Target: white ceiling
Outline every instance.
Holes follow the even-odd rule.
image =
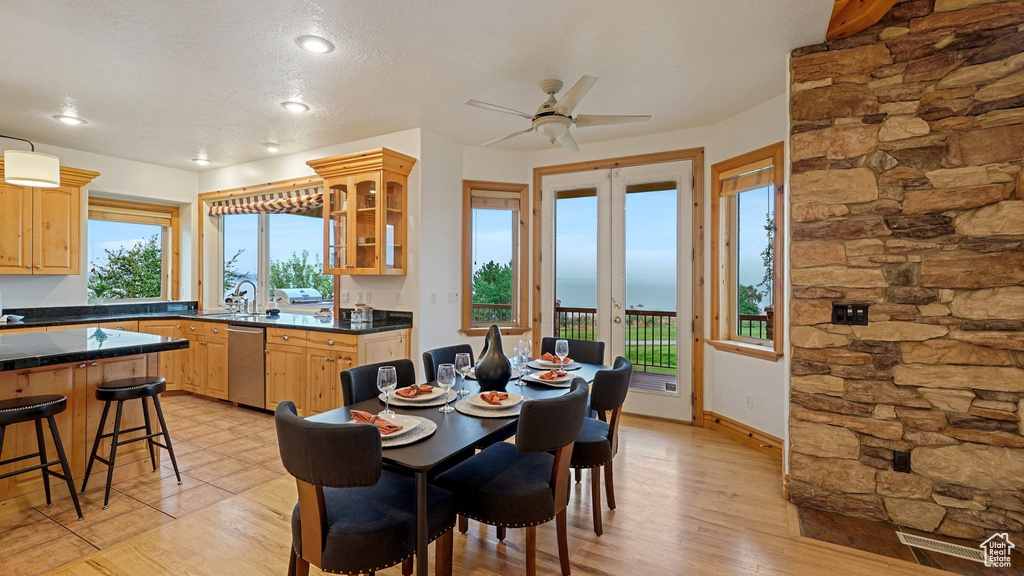
[[[562,78],[566,90],[585,73],[601,78],[575,112],[589,114],[653,114],[650,123],[573,129],[580,146],[590,142],[711,124],[785,91],[787,52],[823,40],[833,0],[389,0],[173,0],[1,0],[0,132],[66,147],[181,168],[200,170],[190,159],[205,154],[219,167],[268,157],[261,143],[276,140],[289,153],[421,126],[471,146],[529,126],[528,120],[462,105],[470,97],[531,113],[546,99],[538,84],[544,78]],[[293,39],[304,34],[323,35],[338,46],[331,54],[317,55],[299,50]],[[527,134],[497,145],[500,149],[533,150],[549,146],[538,134]],[[296,98],[312,106],[307,114],[293,116],[278,104]],[[69,112],[89,121],[86,126],[65,126],[51,116]]]

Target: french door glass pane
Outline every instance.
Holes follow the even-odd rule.
[[[767,339],[767,317],[764,309],[772,305],[772,268],[773,254],[771,237],[774,219],[773,190],[770,186],[740,193],[735,196],[736,208],[735,214],[736,220],[734,272],[736,280],[735,301],[732,308],[736,311],[736,334],[750,338]]]
[[[472,324],[511,323],[515,317],[514,305],[515,281],[513,263],[516,247],[518,212],[514,210],[472,209]]]
[[[555,291],[554,332],[558,337],[589,340],[596,340],[596,318],[598,263],[597,249],[598,243],[597,191],[595,187],[571,190],[558,190],[555,195],[555,230],[554,234],[555,252]]]
[[[223,267],[222,271],[224,296],[229,295],[240,280],[248,279],[257,284],[258,266],[258,214],[234,214],[222,216],[223,248]],[[258,295],[250,293],[245,296],[250,300],[255,299]]]

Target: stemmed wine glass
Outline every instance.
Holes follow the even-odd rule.
[[[516,349],[515,365],[519,372],[519,377],[516,385],[522,386],[526,385],[524,379],[526,375],[528,361],[532,348],[530,341],[526,340],[520,340],[519,345]]]
[[[558,339],[555,344],[555,355],[559,358],[560,369],[564,368],[564,360],[568,355],[569,346],[568,345],[568,341],[564,339]]]
[[[454,367],[461,377],[461,388],[458,393],[460,396],[469,394],[469,392],[465,387],[465,380],[472,368],[471,361],[469,353],[457,353],[455,359]]]
[[[454,408],[449,405],[449,398],[448,393],[453,387],[455,383],[455,366],[450,363],[445,363],[438,366],[437,380],[440,387],[444,390],[445,404],[439,411],[445,413],[453,412]]]
[[[392,415],[395,414],[389,407],[389,398],[390,392],[396,388],[397,384],[397,376],[395,366],[383,366],[378,369],[377,384],[378,389],[385,395],[385,401],[386,405],[385,410],[378,413],[378,416]]]

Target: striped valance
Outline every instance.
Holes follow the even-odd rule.
[[[211,203],[209,213],[212,216],[230,214],[291,214],[307,212],[322,206],[323,202],[323,186],[316,186],[281,191],[251,196],[218,200]]]

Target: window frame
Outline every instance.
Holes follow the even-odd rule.
[[[785,233],[784,142],[779,142],[714,164],[711,168],[711,291],[712,314],[710,345],[719,350],[777,362],[784,354],[784,243]],[[774,339],[770,341],[745,337],[733,333],[738,315],[735,303],[738,297],[738,283],[735,277],[735,264],[738,257],[733,240],[737,236],[738,217],[735,199],[741,193],[723,195],[722,175],[730,171],[771,158],[774,167],[772,179],[775,229],[773,241],[774,256],[772,290]]]
[[[93,220],[135,224],[158,225],[169,230],[162,234],[162,267],[161,296],[156,298],[138,298],[112,299],[113,303],[174,301],[180,299],[180,281],[181,269],[180,265],[181,239],[180,217],[181,207],[143,202],[97,197],[90,195],[87,202],[86,220],[87,230],[87,242],[89,242],[89,222]],[[93,213],[103,213],[105,218],[93,218]],[[170,223],[165,227],[157,221],[166,221],[169,217]]]
[[[472,324],[472,288],[473,204],[474,191],[506,192],[511,196],[518,196],[519,203],[518,218],[518,233],[513,236],[514,247],[512,261],[513,283],[513,320],[508,323],[496,323],[501,327],[504,334],[521,335],[530,331],[529,316],[529,281],[531,270],[530,246],[528,215],[530,209],[529,198],[529,186],[526,184],[463,180],[462,270],[462,304],[461,333],[470,336],[481,336],[487,333],[488,327]]]

